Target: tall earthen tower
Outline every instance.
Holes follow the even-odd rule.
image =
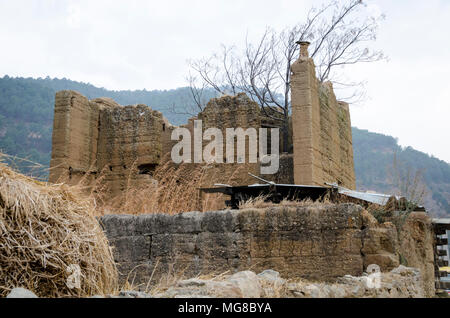
[[[318,185],[322,186],[326,183],[335,183],[350,189],[355,189],[355,182],[351,127],[349,108],[347,103],[336,101],[331,82],[320,83],[316,77],[316,72],[313,60],[308,54],[308,42],[300,42],[300,57],[291,67],[292,74],[291,83],[292,105],[294,183],[305,185]]]

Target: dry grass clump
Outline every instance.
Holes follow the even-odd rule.
[[[310,207],[314,207],[321,206],[325,204],[332,204],[333,202],[327,197],[322,198],[318,200],[312,200],[308,198],[301,200],[293,200],[283,199],[280,203],[275,203],[267,200],[268,196],[262,195],[257,197],[251,198],[247,200],[239,202],[239,206],[238,206],[240,210],[251,209],[260,209],[272,207],[303,207],[307,206]]]
[[[261,195],[257,197],[248,198],[250,199],[240,201],[237,207],[241,210],[248,209],[263,208],[270,207],[274,205],[274,203],[266,201],[267,200],[267,196],[263,195]]]
[[[42,183],[15,172],[0,162],[0,296],[5,296],[13,287],[24,287],[34,292],[41,297],[78,297],[115,292],[117,286],[117,272],[108,242],[99,224],[93,215],[93,209],[89,201],[83,199],[67,186]],[[79,286],[71,279],[78,266],[80,270]],[[75,284],[70,288],[70,282]]]

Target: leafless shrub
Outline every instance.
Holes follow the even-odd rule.
[[[397,195],[401,197],[405,197],[408,201],[408,206],[405,208],[409,209],[422,204],[424,199],[427,194],[427,190],[423,175],[423,171],[415,169],[403,162],[398,159],[396,153],[394,155],[392,166],[389,170],[389,178],[395,190]]]

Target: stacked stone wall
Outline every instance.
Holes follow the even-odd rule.
[[[112,246],[123,279],[130,278],[137,284],[147,284],[150,278],[155,282],[168,273],[192,277],[211,274],[232,273],[243,270],[262,271],[269,268],[280,272],[283,277],[300,278],[317,281],[333,281],[345,275],[359,276],[372,264],[377,264],[383,272],[389,272],[403,262],[420,269],[423,280],[423,288],[428,296],[434,296],[434,269],[432,265],[434,244],[431,226],[421,226],[430,222],[429,218],[422,213],[414,213],[406,219],[406,227],[396,227],[392,222],[380,223],[359,205],[348,204],[318,204],[290,206],[275,206],[261,209],[230,210],[210,212],[191,212],[174,215],[160,214],[138,215],[106,215],[99,219]]]

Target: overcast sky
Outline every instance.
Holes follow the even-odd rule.
[[[187,85],[185,78],[188,72],[187,59],[207,56],[219,49],[221,44],[240,45],[248,32],[249,39],[256,38],[268,26],[280,29],[299,22],[313,3],[318,6],[322,1],[298,0],[197,0],[121,1],[99,0],[77,1],[51,0],[0,0],[0,75],[31,77],[57,77],[86,82],[109,89],[169,89]],[[350,79],[367,81],[367,99],[360,105],[351,106],[352,124],[357,127],[398,137],[401,146],[410,146],[450,162],[450,82],[448,78],[450,71],[450,0],[367,0],[371,14],[386,13],[386,19],[381,25],[375,47],[383,50],[390,61],[352,67],[344,70]]]

